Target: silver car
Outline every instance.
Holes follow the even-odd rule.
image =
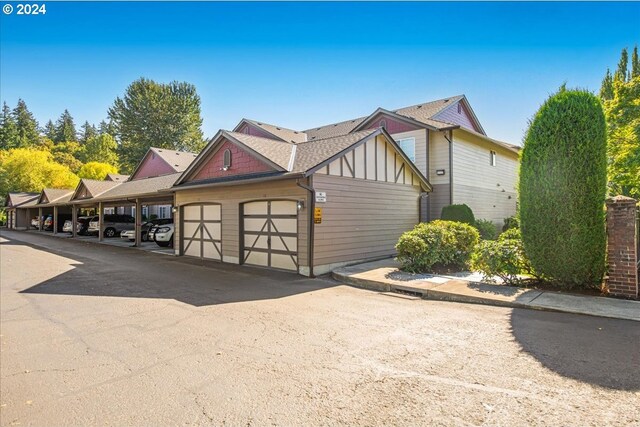
[[[104,230],[103,235],[108,238],[119,236],[123,230],[135,230],[135,220],[131,215],[107,214],[104,218],[103,226]],[[90,222],[87,233],[95,235],[99,234],[99,222],[97,219]]]

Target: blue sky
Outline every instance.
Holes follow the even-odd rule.
[[[159,81],[181,80],[195,84],[201,97],[205,136],[211,136],[220,128],[231,129],[243,116],[299,130],[365,115],[380,107],[392,109],[462,93],[466,94],[490,137],[519,144],[529,119],[543,100],[563,83],[597,91],[606,68],[615,68],[621,48],[640,43],[640,3],[416,3],[325,3],[91,2],[47,2],[45,16],[0,15],[0,98],[13,106],[21,96],[42,124],[69,109],[78,126],[86,120],[96,123],[105,118],[109,107],[130,82],[142,76]]]

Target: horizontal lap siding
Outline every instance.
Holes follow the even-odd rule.
[[[206,188],[180,191],[176,192],[176,204],[180,206],[193,203],[221,203],[222,229],[222,248],[223,256],[238,258],[240,247],[240,218],[239,214],[240,204],[249,201],[276,199],[299,200],[305,200],[305,208],[299,211],[298,220],[298,242],[299,262],[300,266],[307,266],[307,244],[308,192],[296,185],[295,181],[273,181],[266,183],[241,185],[237,186],[229,186],[214,188]],[[175,241],[179,241],[178,234]],[[180,221],[176,219],[176,225]]]
[[[394,247],[400,235],[418,224],[418,203],[421,188],[414,186],[316,174],[313,178],[314,189],[327,193],[327,203],[317,203],[316,207],[322,208],[322,224],[315,224],[314,266],[372,258],[395,254]]]
[[[490,220],[498,225],[503,225],[503,219],[515,214],[517,197],[516,189],[518,173],[518,154],[486,142],[481,138],[454,130],[454,151],[453,160],[455,172],[453,177],[454,183],[453,191],[454,203],[464,203],[470,206],[476,218]],[[496,152],[496,166],[490,166],[490,154],[492,150]]]
[[[410,138],[415,138],[415,164],[418,170],[426,177],[427,156],[426,149],[426,132],[429,132],[425,129],[420,129],[412,131],[392,134],[392,138],[397,141],[401,139]]]

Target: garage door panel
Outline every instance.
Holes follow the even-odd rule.
[[[258,231],[266,230],[265,223],[266,223],[266,219],[262,218],[245,218],[244,221],[244,227],[245,231]]]
[[[265,266],[268,266],[268,253],[262,252],[250,251],[245,251],[245,263],[249,264]]]
[[[205,239],[220,240],[221,238],[221,224],[219,223],[206,223],[206,221],[203,225],[204,229],[203,231],[203,235]]]
[[[204,205],[203,210],[203,220],[208,221],[219,221],[221,218],[221,207],[218,205]]]
[[[278,233],[297,233],[297,218],[289,219],[273,218],[272,223]]]
[[[268,236],[245,235],[245,246],[248,251],[253,248],[262,249],[268,249]]]
[[[268,202],[252,202],[244,204],[244,215],[266,215],[268,212]]]
[[[196,236],[197,231],[200,224],[200,223],[185,222],[183,228],[183,234],[185,238],[197,238],[201,237],[199,231]]]
[[[187,220],[200,220],[201,218],[201,205],[192,205],[188,206],[184,206],[184,219]]]
[[[214,242],[205,242],[207,241],[203,242],[203,258],[219,260],[221,259],[221,256],[220,256],[218,244]]]
[[[295,252],[297,251],[297,237],[287,237],[273,236],[271,242],[271,249],[276,250]]]
[[[271,266],[277,268],[285,269],[290,270],[296,270],[297,268],[296,264],[290,255],[271,254]]]
[[[188,256],[200,257],[201,255],[201,241],[199,240],[185,240],[184,243],[184,254]]]

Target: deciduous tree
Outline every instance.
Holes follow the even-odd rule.
[[[106,163],[94,162],[90,162],[83,165],[78,173],[79,178],[82,178],[98,180],[104,180],[109,173],[116,174],[119,172],[115,166]]]
[[[114,138],[110,135],[105,133],[105,134],[96,135],[89,138],[83,148],[82,159],[85,162],[99,162],[109,164],[114,166],[118,166],[117,144]]]
[[[114,126],[115,136],[120,145],[120,161],[125,172],[130,172],[137,164],[151,146],[170,149],[197,152],[203,148],[204,144],[201,128],[202,122],[200,107],[200,99],[194,85],[185,82],[157,83],[152,80],[142,78],[130,84],[122,98],[118,97],[108,112]]]

